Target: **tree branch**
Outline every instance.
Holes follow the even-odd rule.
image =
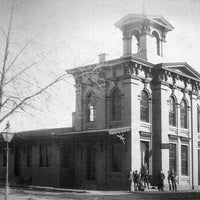
[[[6,33],[2,27],[0,25],[0,29],[6,39],[7,36]]]
[[[3,64],[1,73],[0,88],[0,112],[1,112],[3,96],[3,90],[5,75],[5,70],[8,56],[9,50],[9,44],[10,38],[11,28],[13,16],[13,10],[14,10],[13,6],[11,7],[10,16],[8,28],[8,31],[6,37],[6,44],[4,53]]]
[[[26,102],[31,99],[37,96],[45,91],[56,83],[62,80],[66,77],[66,74],[65,74],[63,75],[62,75],[58,77],[52,82],[47,85],[43,88],[31,95],[27,97],[26,97],[20,102],[10,111],[6,114],[0,119],[0,123],[2,122],[12,114],[21,106]]]
[[[14,58],[12,62],[10,63],[5,72],[6,74],[12,66],[16,61],[21,54],[26,48],[30,43],[32,40],[32,39],[28,41],[20,50]]]

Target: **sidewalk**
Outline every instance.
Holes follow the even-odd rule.
[[[23,187],[12,188],[10,189],[9,200],[65,200],[92,200],[96,199],[100,200],[115,199],[121,200],[125,198],[125,199],[130,200],[134,198],[139,199],[159,199],[163,200],[167,198],[167,200],[170,199],[169,196],[174,197],[172,198],[177,197],[176,199],[180,199],[180,198],[184,197],[185,200],[192,199],[200,199],[200,192],[192,190],[193,191],[183,191],[185,190],[179,191],[166,191],[162,192],[155,189],[151,189],[144,191],[136,191],[132,192],[126,191],[104,191],[88,190],[66,189],[49,187],[45,187],[31,186],[32,187],[27,187],[23,188]],[[4,200],[4,189],[0,187],[0,200]]]

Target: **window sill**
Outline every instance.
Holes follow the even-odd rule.
[[[189,131],[189,128],[184,128],[180,127],[181,131]]]
[[[186,175],[181,175],[180,180],[180,181],[184,181],[189,182],[190,181],[190,177]]]
[[[188,137],[189,133],[189,129],[181,128],[180,131],[182,134],[186,134]]]
[[[169,124],[169,131],[173,132],[176,136],[178,133],[178,128],[175,126],[170,126]]]
[[[170,128],[173,129],[178,129],[178,127],[173,125],[169,125]]]
[[[150,130],[151,126],[151,123],[142,121],[140,121],[140,127],[144,129],[144,131],[150,131],[151,129]]]
[[[140,121],[140,124],[143,125],[150,126],[152,124],[150,122]]]
[[[85,128],[88,130],[95,129],[96,127],[96,122],[94,121],[92,122],[88,122],[85,124]]]

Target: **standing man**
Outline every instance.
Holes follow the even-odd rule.
[[[138,191],[139,187],[139,174],[137,170],[136,170],[133,175],[134,187],[135,191]]]
[[[173,168],[171,172],[171,177],[172,189],[176,191],[177,191],[176,177],[176,174]]]
[[[169,188],[170,192],[172,188],[172,182],[171,177],[172,179],[172,173],[171,168],[168,172],[168,180]]]
[[[165,176],[162,170],[161,170],[158,175],[158,187],[159,191],[163,191],[164,183]]]

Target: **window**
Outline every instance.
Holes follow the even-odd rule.
[[[169,169],[173,169],[176,173],[177,168],[176,170],[176,156],[177,158],[176,153],[176,144],[170,144],[169,155]]]
[[[32,167],[32,147],[33,146],[29,145],[27,147],[27,167]]]
[[[51,167],[52,165],[52,148],[50,144],[46,144],[42,143],[44,144],[40,144],[40,153],[39,166],[42,167]]]
[[[198,105],[197,110],[197,131],[200,132],[200,107]]]
[[[181,128],[187,128],[187,105],[185,101],[186,100],[182,100],[180,106],[180,116],[181,124]]]
[[[176,126],[176,103],[174,98],[172,97],[170,97],[169,102],[169,125],[174,126]]]
[[[143,91],[142,91],[141,95],[140,108],[140,117],[141,121],[149,122],[149,103],[148,96],[147,92]]]
[[[182,175],[186,175],[187,177],[188,173],[188,146],[184,145],[181,145],[181,173]]]
[[[122,170],[122,161],[121,154],[122,156],[121,150],[122,152],[122,145],[120,144],[112,144],[111,149],[111,171],[114,172],[121,172]]]
[[[121,120],[121,93],[119,89],[117,87],[112,93],[112,108],[111,106],[112,110],[112,120]]]
[[[94,96],[91,92],[87,97],[87,112],[86,110],[87,114],[87,122],[91,122],[95,121],[96,115],[96,105],[95,101]]]

